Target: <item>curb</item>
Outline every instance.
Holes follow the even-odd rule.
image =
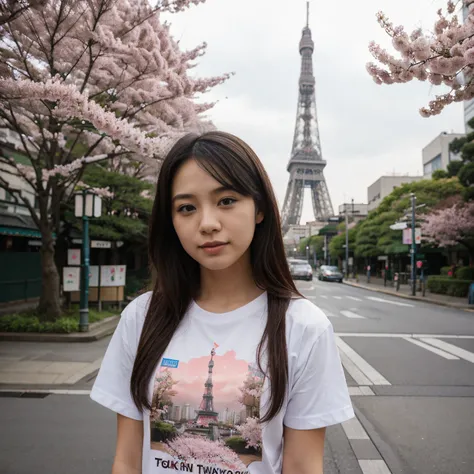
[[[66,334],[52,333],[31,333],[0,332],[0,341],[33,342],[92,342],[97,341],[112,334],[115,330],[119,322],[120,316],[112,316],[101,321],[90,325],[88,332],[84,333],[79,332]]]
[[[392,292],[387,290],[381,289],[346,281],[342,282],[346,285],[371,291],[410,300],[423,302],[452,308],[466,311],[470,312],[474,312],[474,306],[466,305],[460,305],[436,300],[428,299],[421,297],[402,294]]]

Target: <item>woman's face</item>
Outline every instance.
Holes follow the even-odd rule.
[[[185,251],[203,267],[212,270],[222,270],[231,266],[241,258],[249,248],[252,241],[255,229],[255,225],[263,220],[263,214],[257,212],[253,198],[241,195],[235,191],[223,188],[221,184],[199,166],[194,159],[189,159],[179,169],[174,178],[172,185],[172,217],[174,228]]]

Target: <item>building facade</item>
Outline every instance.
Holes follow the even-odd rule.
[[[338,211],[340,220],[344,220],[346,212],[352,222],[357,222],[366,218],[368,214],[368,204],[362,203],[346,203],[339,205]]]
[[[423,177],[426,179],[430,179],[434,171],[439,170],[446,170],[448,165],[452,161],[459,160],[460,158],[459,154],[452,153],[449,149],[449,145],[454,139],[463,137],[465,134],[443,132],[439,135],[426,146],[422,149]]]
[[[385,197],[389,195],[395,188],[403,184],[422,180],[423,176],[382,176],[367,188],[368,211],[376,209]]]

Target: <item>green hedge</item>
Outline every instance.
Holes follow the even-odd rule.
[[[79,331],[79,319],[78,309],[74,308],[55,321],[51,322],[46,322],[41,320],[34,311],[27,312],[9,315],[0,316],[0,332],[28,332],[51,333],[70,333]],[[99,312],[93,309],[89,309],[89,324],[103,320],[108,317],[118,314],[118,312],[106,311]]]
[[[470,280],[461,280],[456,278],[452,278],[448,277],[435,275],[428,278],[428,289],[433,293],[441,294],[445,294],[451,296],[463,297],[467,297],[470,284],[474,282]]]
[[[456,271],[455,275],[456,279],[463,280],[474,280],[474,267],[464,266],[466,267],[459,267]]]

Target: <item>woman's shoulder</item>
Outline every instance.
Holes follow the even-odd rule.
[[[151,300],[152,293],[153,292],[149,291],[140,295],[131,301],[122,312],[121,317],[129,322],[133,321],[143,323],[145,317]]]
[[[324,311],[311,301],[305,298],[292,298],[287,311],[287,330],[290,336],[294,336],[295,338],[299,338],[305,335],[312,339],[318,338],[331,324]]]

